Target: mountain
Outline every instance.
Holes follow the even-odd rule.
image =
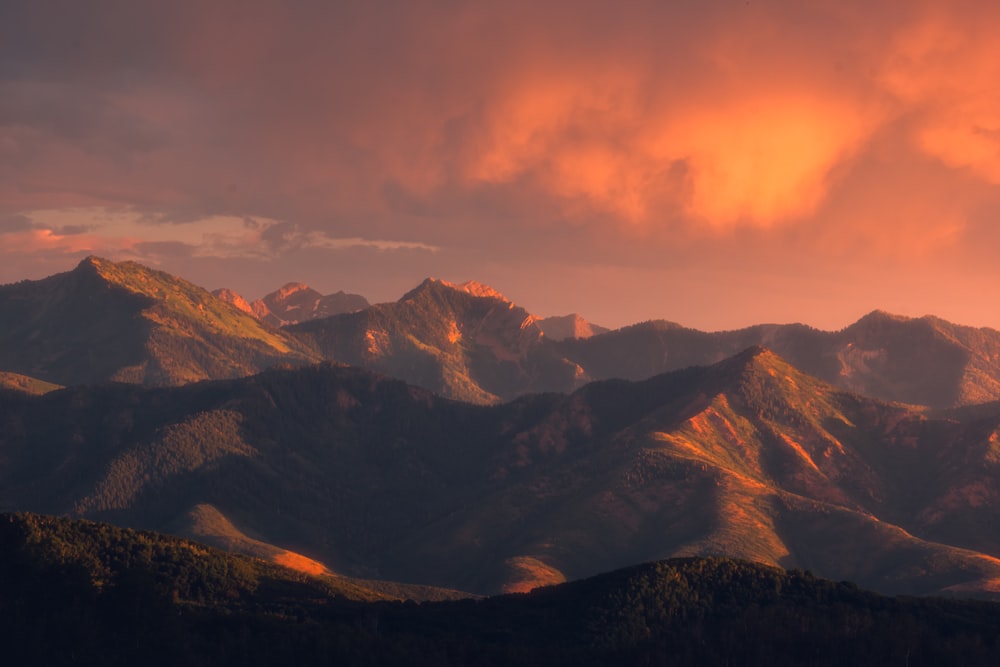
[[[607,333],[609,329],[589,322],[577,314],[573,313],[565,316],[554,316],[537,320],[538,325],[549,339],[556,340],[563,340],[569,338],[588,338],[603,333]]]
[[[459,403],[360,369],[328,364],[297,369],[272,369],[254,377],[162,389],[123,385],[69,388],[37,397],[9,391],[0,404],[0,508],[85,517],[132,527],[176,532],[263,555],[261,544],[310,559],[331,571],[358,577],[413,582],[485,593],[579,578],[625,565],[675,556],[724,555],[813,572],[891,593],[957,593],[993,596],[1000,593],[1000,540],[992,528],[1000,521],[1000,404],[937,416],[924,409],[864,398],[805,375],[768,350],[753,348],[718,364],[661,375],[641,382],[609,381],[591,384],[570,395],[542,394],[491,407]]]
[[[914,319],[876,311],[838,332],[821,331],[800,324],[782,325],[759,325],[735,331],[708,333],[661,321],[646,322],[582,340],[570,339],[551,343],[558,355],[581,367],[587,379],[623,378],[639,379],[689,366],[715,363],[753,345],[763,345],[778,353],[800,369],[843,388],[882,399],[938,407],[946,407],[1000,399],[1000,332],[992,329],[959,326],[931,316]]]
[[[758,325],[734,331],[703,332],[665,321],[647,322],[604,333],[576,315],[538,319],[489,286],[472,281],[458,285],[430,278],[396,302],[365,307],[363,298],[339,293],[325,296],[295,282],[251,305],[230,290],[217,290],[217,298],[179,278],[129,262],[118,264],[90,257],[69,273],[0,287],[0,369],[59,385],[114,380],[154,384],[177,384],[196,380],[247,375],[277,363],[299,363],[330,359],[398,377],[451,398],[484,404],[511,400],[526,393],[573,391],[590,381],[615,378],[637,380],[695,365],[711,365],[756,344],[770,348],[801,370],[838,386],[885,400],[945,408],[1000,399],[1000,331],[962,326],[933,317],[907,318],[876,311],[840,331],[820,331],[804,325]],[[274,323],[303,322],[276,329],[249,316],[249,310]],[[350,312],[323,317],[329,312],[359,308]]]
[[[434,279],[428,279],[394,303],[379,304],[357,312],[302,323],[286,328],[289,332],[303,337],[315,344],[325,357],[401,378],[451,398],[477,403],[492,403],[531,391],[562,390],[573,387],[580,369],[549,350],[543,343],[544,335],[533,316],[504,298],[498,292],[478,283],[457,285]]]
[[[1000,399],[1000,331],[961,326],[931,316],[913,319],[875,311],[839,332],[822,331],[800,324],[765,324],[727,332],[703,332],[666,321],[651,321],[608,332],[576,315],[539,319],[494,290],[475,281],[458,285],[430,278],[395,303],[381,304],[353,313],[310,321],[287,328],[291,334],[302,335],[331,359],[386,373],[452,398],[479,403],[498,402],[536,391],[573,391],[589,381],[614,378],[639,380],[691,366],[716,363],[756,344],[770,348],[802,370],[837,386],[882,399],[942,408]]]
[[[369,307],[369,302],[363,296],[339,291],[333,294],[324,295],[304,284],[292,282],[250,304],[239,294],[229,289],[224,288],[213,291],[214,295],[253,315],[270,326],[275,327],[357,311]]]
[[[184,541],[92,523],[21,514],[0,515],[0,567],[5,575],[4,595],[0,597],[0,635],[10,664],[195,665],[470,665],[720,665],[995,665],[1000,658],[995,632],[1000,624],[1000,604],[964,600],[888,598],[809,574],[724,559],[678,559],[640,565],[525,594],[413,604],[354,581],[331,577],[309,577]]]
[[[116,263],[90,256],[73,270],[38,281],[25,281],[0,287],[0,368],[62,386],[111,380],[169,386],[204,379],[244,376],[278,363],[300,363],[318,360],[318,354],[288,334],[262,325],[252,317],[194,285],[176,277],[132,262]]]

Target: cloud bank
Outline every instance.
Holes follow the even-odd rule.
[[[832,310],[840,320],[869,306],[941,311],[936,300],[905,293],[906,278],[933,273],[958,291],[995,276],[982,263],[985,248],[1000,241],[992,217],[1000,207],[1000,53],[995,38],[1000,11],[971,2],[727,2],[420,2],[340,3],[62,2],[41,1],[0,7],[0,253],[12,256],[0,280],[35,275],[84,252],[135,257],[208,281],[228,278],[197,260],[230,261],[230,286],[266,290],[243,275],[254,260],[276,284],[299,278],[399,295],[424,273],[507,282],[531,303],[590,306],[572,287],[600,274],[619,296],[598,308],[612,325],[680,309],[692,324],[725,325],[718,300],[746,301],[728,274],[788,305],[773,312],[780,319]],[[700,301],[663,294],[661,303],[629,287],[636,280],[693,289]],[[372,277],[347,273],[364,255]]]

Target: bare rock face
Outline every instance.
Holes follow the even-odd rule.
[[[238,293],[228,288],[221,288],[216,290],[212,291],[212,295],[229,303],[244,312],[249,314],[254,315],[253,309],[250,303]]]

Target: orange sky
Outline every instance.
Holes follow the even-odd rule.
[[[993,292],[999,284],[1000,142],[1000,8],[960,1],[674,2],[309,2],[39,2],[0,5],[0,283],[67,270],[86,254],[137,260],[181,275],[209,288],[228,286],[253,299],[293,279],[327,292],[345,288],[377,301],[394,299],[427,276],[488,282],[537,315],[579,313],[608,327],[661,317],[699,328],[721,329],[774,320],[838,329],[874,308],[915,316],[931,313],[959,322],[1000,328]]]

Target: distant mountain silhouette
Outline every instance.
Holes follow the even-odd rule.
[[[250,304],[240,295],[231,290],[224,288],[213,291],[213,295],[227,301],[271,326],[276,327],[327,317],[338,314],[353,312],[369,307],[369,302],[361,295],[346,293],[342,291],[327,295],[322,294],[305,284],[292,282]]]
[[[753,348],[718,364],[661,375],[641,382],[609,381],[591,384],[570,395],[540,394],[491,408],[458,403],[359,369],[333,365],[271,370],[251,378],[154,389],[126,385],[71,388],[39,396],[9,391],[0,402],[0,507],[101,519],[128,526],[193,533],[255,553],[264,544],[305,556],[345,575],[423,583],[478,592],[527,589],[536,584],[577,578],[636,562],[685,555],[723,555],[812,571],[886,592],[996,594],[1000,589],[1000,539],[992,528],[1000,521],[1000,460],[995,453],[1000,425],[1000,405],[935,417],[923,409],[892,405],[845,392],[800,372],[768,350]]]
[[[912,319],[875,311],[839,332],[820,331],[800,324],[780,325],[759,325],[735,331],[707,333],[660,320],[638,324],[584,340],[568,340],[552,343],[560,355],[583,368],[588,379],[620,378],[642,379],[659,373],[695,365],[715,363],[751,345],[766,345],[802,370],[841,387],[886,400],[939,407],[946,407],[1000,399],[1000,332],[992,329],[960,326],[932,317]]]
[[[244,376],[281,362],[303,363],[319,359],[315,352],[288,334],[262,325],[258,321],[198,287],[174,276],[131,262],[116,263],[90,256],[74,270],[38,281],[25,281],[0,287],[0,370],[15,372],[57,384],[68,385],[111,380],[161,385],[178,384],[204,379]]]

